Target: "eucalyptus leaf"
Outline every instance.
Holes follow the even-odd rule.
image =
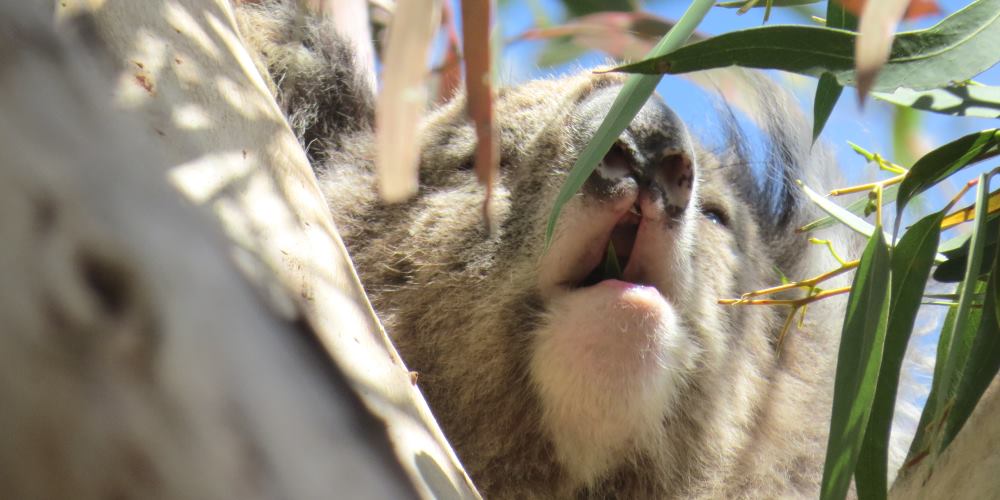
[[[889,315],[882,361],[868,426],[855,471],[856,482],[859,498],[885,499],[887,491],[888,446],[900,373],[907,347],[921,302],[923,293],[934,259],[940,236],[940,224],[945,212],[938,212],[925,217],[912,226],[903,235],[891,254],[891,285]]]
[[[930,390],[907,455],[907,463],[914,463],[919,459],[923,459],[929,452],[936,429],[940,427],[935,424],[940,412],[938,405],[939,395],[942,390],[944,366],[957,318],[958,303],[950,306],[942,325],[937,344],[936,355]],[[961,295],[961,283],[959,283],[957,293]],[[972,314],[978,314],[976,310]]]
[[[865,236],[871,237],[876,227],[829,199],[800,183],[804,192],[810,200],[816,204],[834,220],[844,224],[849,228]],[[888,233],[884,236],[888,240]]]
[[[968,360],[963,369],[961,380],[957,388],[954,403],[948,415],[941,448],[946,448],[958,433],[974,409],[980,398],[1000,370],[1000,302],[997,295],[1000,290],[1000,271],[996,271],[1000,265],[1000,246],[992,250],[992,273],[987,285],[983,311],[979,325]],[[1000,225],[1000,218],[990,224],[994,226]]]
[[[835,225],[838,221],[832,216],[828,215],[810,222],[799,229],[799,232],[807,232],[821,229]],[[867,215],[867,208],[870,204],[869,198],[860,198],[842,208],[855,215]],[[896,200],[897,192],[898,194],[899,184],[893,184],[883,189],[883,205],[886,205]]]
[[[917,91],[903,86],[892,93],[880,92],[871,93],[875,98],[901,106],[948,115],[987,118],[1000,118],[1000,87],[983,85],[962,85],[922,91]]]
[[[890,254],[881,227],[876,227],[862,256],[848,300],[837,363],[831,424],[821,490],[821,500],[843,499],[847,494],[860,452],[871,412],[882,356],[887,325],[890,299]]]
[[[967,166],[1000,154],[1000,129],[990,129],[967,135],[938,148],[926,154],[912,166],[907,176],[900,184],[897,200],[897,213],[901,213],[906,204],[915,196]]]
[[[818,77],[827,72],[833,74],[840,86],[855,85],[854,55],[856,36],[854,32],[826,27],[802,26],[765,26],[727,33],[679,49],[673,52],[619,67],[616,71],[649,74],[675,74],[733,65],[766,69],[778,69]],[[870,90],[890,92],[904,86],[916,90],[926,90],[945,86],[954,81],[968,80],[1000,61],[1000,0],[977,0],[931,27],[923,30],[897,33],[888,60]]]
[[[814,99],[812,140],[815,142],[821,133],[833,110],[844,88],[836,81],[836,76],[830,73],[823,73],[819,78]],[[856,30],[858,22],[857,18],[846,10],[840,3],[833,1],[828,1],[826,15],[826,27],[849,30]]]
[[[968,361],[978,328],[972,322],[971,308],[973,295],[977,292],[978,275],[983,255],[987,231],[985,229],[987,217],[983,217],[976,220],[971,239],[967,265],[957,308],[953,334],[951,335],[944,367],[941,373],[942,379],[939,392],[936,396],[936,407],[940,413],[954,397],[962,376],[962,372]],[[988,192],[988,174],[982,174],[979,179],[979,187],[977,191],[976,209],[979,211],[985,208]],[[932,450],[940,452],[947,443],[943,440],[932,444]]]

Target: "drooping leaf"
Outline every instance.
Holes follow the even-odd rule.
[[[877,75],[889,58],[896,27],[903,16],[910,0],[880,0],[876,2],[866,2],[859,17],[858,35],[855,42],[855,61],[856,83],[859,100],[863,100],[871,87]]]
[[[940,236],[940,223],[945,213],[939,212],[921,219],[904,233],[891,254],[891,287],[888,323],[882,360],[870,417],[855,472],[859,498],[885,499],[887,490],[888,446],[901,367],[922,298],[923,293],[934,259]]]
[[[814,115],[812,141],[818,138],[830,116],[844,88],[836,80],[835,76],[830,73],[823,73],[819,79],[814,100]],[[834,1],[828,1],[826,15],[826,27],[852,31],[856,30],[858,23],[857,17],[849,12],[841,5]]]
[[[660,80],[660,76],[634,75],[626,81],[594,136],[581,153],[570,172],[555,201],[546,227],[546,245],[550,242],[562,207],[577,193],[597,165],[652,94]],[[651,55],[658,56],[682,46],[713,5],[713,0],[694,0],[672,30],[652,49]]]
[[[973,295],[978,291],[977,281],[983,256],[986,236],[985,223],[988,218],[984,217],[976,221],[971,238],[968,261],[956,312],[954,327],[947,350],[947,354],[941,374],[942,378],[936,402],[936,407],[939,414],[954,400],[962,377],[962,373],[967,364],[978,328],[976,323],[972,322],[971,308]],[[978,211],[985,208],[988,189],[987,174],[982,174],[980,177],[976,205]],[[932,444],[932,449],[940,452],[947,443],[943,440]],[[940,414],[936,419],[941,420]]]
[[[957,304],[950,306],[943,322],[937,345],[936,357],[931,384],[931,388],[919,420],[914,437],[907,455],[907,464],[915,463],[927,455],[930,449],[932,440],[940,426],[936,420],[941,410],[938,406],[939,395],[943,381],[942,375],[957,317]],[[961,283],[956,293],[961,294]],[[977,310],[972,312],[977,315]]]
[[[914,164],[906,178],[901,182],[897,199],[897,213],[901,213],[906,204],[915,196],[961,169],[976,162],[984,160],[1000,154],[1000,129],[991,129],[967,135],[929,152]]]
[[[616,71],[650,74],[680,73],[733,65],[749,67],[779,69],[817,77],[828,72],[834,74],[840,85],[855,85],[854,60],[855,33],[836,29],[807,26],[764,26],[729,33],[687,46],[667,54],[619,67]],[[1000,0],[977,0],[931,27],[923,30],[900,33],[895,37],[889,59],[872,86],[872,90],[891,92],[902,86],[918,90],[930,89],[969,79],[997,63],[1000,58],[1000,51],[994,49],[1000,45]]]
[[[921,110],[950,115],[987,118],[1000,118],[1000,87],[983,85],[961,85],[923,91],[915,91],[906,87],[902,87],[891,93],[876,92],[872,93],[873,97],[888,102],[902,106],[906,106]]]
[[[821,500],[843,499],[848,490],[857,462],[868,423],[880,368],[887,325],[890,297],[890,254],[882,229],[878,226],[863,253],[848,300],[837,363],[831,424],[821,490]]]
[[[813,127],[812,140],[814,141],[819,137],[835,106],[842,92],[843,87],[837,83],[835,76],[829,73],[825,73],[820,76],[817,86],[816,93],[814,98],[813,121]]]
[[[956,389],[954,403],[948,415],[941,448],[946,448],[960,430],[972,412],[982,395],[1000,370],[1000,301],[997,294],[1000,289],[1000,245],[992,250],[991,275],[986,287],[986,295],[983,306],[981,320],[967,361],[963,369],[961,379]],[[991,221],[993,226],[1000,226],[1000,218]]]

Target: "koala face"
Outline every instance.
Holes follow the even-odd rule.
[[[619,76],[587,74],[535,82],[502,91],[496,104],[502,156],[492,215],[497,230],[488,232],[480,215],[484,192],[471,170],[475,138],[460,97],[431,115],[421,132],[424,143],[419,196],[402,205],[383,205],[374,197],[370,145],[333,155],[320,180],[366,289],[407,365],[420,374],[419,385],[472,478],[487,498],[560,497],[708,497],[806,495],[817,491],[825,439],[822,413],[829,407],[828,360],[801,358],[829,351],[831,342],[821,329],[806,341],[790,340],[780,358],[775,349],[783,318],[773,308],[720,306],[716,300],[769,286],[808,260],[801,242],[775,249],[779,217],[762,216],[770,200],[754,189],[751,171],[733,156],[717,156],[699,146],[661,97],[651,98],[578,193],[563,209],[549,246],[543,234],[556,196],[576,158],[596,130],[624,81]],[[614,247],[622,275],[610,276],[604,268],[609,242]]]

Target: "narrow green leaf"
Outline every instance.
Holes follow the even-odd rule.
[[[969,357],[977,328],[970,322],[972,297],[977,292],[977,282],[982,259],[986,232],[985,227],[988,217],[977,218],[972,234],[966,272],[958,302],[954,331],[947,350],[948,354],[941,374],[943,378],[937,402],[937,409],[942,409],[954,398],[961,380],[963,370]],[[988,192],[988,174],[980,175],[977,193],[976,208],[977,212],[985,209]],[[942,441],[931,447],[939,452],[946,443]]]
[[[833,225],[838,222],[834,217],[827,215],[811,222],[801,227],[798,232],[807,232],[822,229]],[[870,204],[869,198],[860,198],[842,208],[855,215],[866,215],[866,209]],[[887,187],[883,191],[883,206],[895,201],[897,194],[899,185],[895,184]]]
[[[800,182],[800,185],[809,199],[816,204],[834,220],[842,223],[851,229],[865,236],[871,237],[874,231],[875,227],[836,203],[811,189]],[[885,235],[887,240],[889,235]]]
[[[546,246],[550,242],[562,207],[577,193],[594,169],[652,94],[660,80],[661,76],[633,75],[627,79],[604,120],[591,140],[577,159],[555,201],[546,227]],[[651,55],[658,56],[669,52],[682,46],[713,5],[714,0],[694,0],[676,24],[651,51]]]
[[[622,270],[614,247],[613,242],[609,241],[604,264],[604,276],[616,279],[622,279]]]
[[[992,271],[986,286],[986,295],[979,327],[972,342],[966,362],[958,366],[962,371],[955,390],[954,403],[948,415],[940,449],[945,449],[962,427],[1000,368],[1000,319],[997,314],[999,305],[997,294],[1000,283],[1000,271],[996,271],[1000,263],[1000,247],[996,247],[992,253]],[[1000,218],[990,223],[995,226],[1000,224]],[[986,186],[982,186],[981,191],[987,191]]]
[[[967,135],[938,148],[926,154],[912,166],[907,176],[900,184],[897,200],[897,214],[901,214],[906,204],[915,196],[967,166],[1000,154],[1000,129],[991,129]]]
[[[856,34],[845,30],[808,26],[768,26],[737,31],[714,37],[667,54],[619,67],[616,71],[650,74],[674,74],[734,65],[768,69],[779,69],[816,77],[828,72],[834,74],[840,85],[855,85],[854,54]],[[880,72],[871,90],[892,92],[903,86],[917,90],[924,90],[946,86],[955,81],[968,80],[1000,61],[1000,6],[1000,0],[977,0],[930,28],[896,34],[889,59]]]
[[[869,242],[861,259],[848,301],[837,364],[831,424],[821,491],[821,500],[841,499],[845,497],[855,470],[870,415],[880,367],[887,325],[890,297],[890,254],[882,229],[878,226]]]
[[[875,98],[901,106],[948,115],[987,118],[1000,118],[1000,87],[983,85],[963,85],[923,91],[916,91],[909,88],[902,87],[891,93],[878,92],[872,93]]]
[[[938,404],[939,397],[943,380],[943,373],[957,317],[957,304],[950,306],[943,322],[936,351],[936,361],[934,367],[930,391],[916,429],[915,435],[907,455],[907,460],[913,460],[928,453],[937,428],[936,421],[942,411]],[[961,283],[955,293],[961,294]]]
[[[858,17],[849,11],[838,1],[827,1],[826,22],[826,26],[830,28],[837,28],[852,31],[857,31],[858,23]]]
[[[820,77],[818,82],[814,99],[814,106],[813,113],[814,117],[813,124],[812,140],[815,141],[819,137],[835,106],[837,101],[842,93],[843,87],[837,83],[835,76],[829,73],[823,73]]]
[[[901,367],[922,298],[923,293],[934,259],[940,236],[940,225],[945,213],[939,212],[921,219],[905,232],[891,254],[891,288],[889,314],[884,350],[869,422],[855,472],[856,482],[859,499],[885,499],[887,491],[888,446]]]
[[[843,88],[837,81],[835,76],[830,73],[823,73],[819,79],[814,100],[814,115],[812,139],[814,143],[821,133],[833,110],[842,92]],[[854,31],[857,27],[858,21],[856,17],[848,12],[841,4],[835,1],[827,1],[826,22],[827,27]]]

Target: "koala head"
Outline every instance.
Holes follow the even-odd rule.
[[[701,147],[661,97],[653,96],[576,195],[563,209],[549,245],[544,241],[547,218],[570,168],[603,119],[624,81],[618,76],[586,73],[562,79],[537,81],[502,91],[495,105],[501,140],[501,164],[493,204],[494,232],[487,231],[480,214],[484,193],[471,170],[476,137],[460,97],[431,115],[421,132],[424,144],[418,197],[402,205],[384,205],[374,197],[370,146],[334,154],[320,176],[335,217],[372,301],[408,366],[419,373],[420,386],[470,474],[487,497],[641,495],[728,496],[754,491],[763,483],[775,493],[813,491],[820,477],[829,387],[835,320],[815,312],[778,355],[777,340],[785,315],[772,308],[718,305],[717,300],[779,283],[780,272],[796,274],[816,264],[803,239],[781,237],[803,214],[791,193],[776,212],[773,197],[736,153],[717,155]],[[612,276],[606,269],[609,242],[614,248],[621,274]]]
[[[623,76],[586,72],[558,79],[539,80],[500,91],[495,104],[501,159],[488,231],[481,209],[485,193],[472,170],[476,137],[461,95],[431,113],[418,132],[422,142],[419,195],[406,203],[389,205],[378,200],[375,187],[371,97],[350,73],[350,53],[315,21],[303,33],[289,3],[267,2],[244,9],[244,28],[277,83],[276,95],[311,155],[333,215],[374,306],[408,367],[419,373],[419,386],[471,477],[487,498],[704,498],[812,496],[819,491],[842,301],[811,304],[804,320],[791,322],[779,352],[778,340],[789,311],[763,307],[719,305],[718,300],[779,283],[782,274],[800,279],[832,268],[832,258],[790,230],[813,215],[792,181],[800,178],[819,187],[818,177],[832,170],[829,160],[766,77],[756,82],[771,155],[760,168],[750,168],[739,134],[723,130],[729,145],[712,150],[702,147],[669,105],[674,95],[650,98],[583,186],[562,210],[550,242],[545,237],[547,221],[567,174],[600,124],[624,82]],[[839,250],[850,255],[858,242],[839,239]]]

